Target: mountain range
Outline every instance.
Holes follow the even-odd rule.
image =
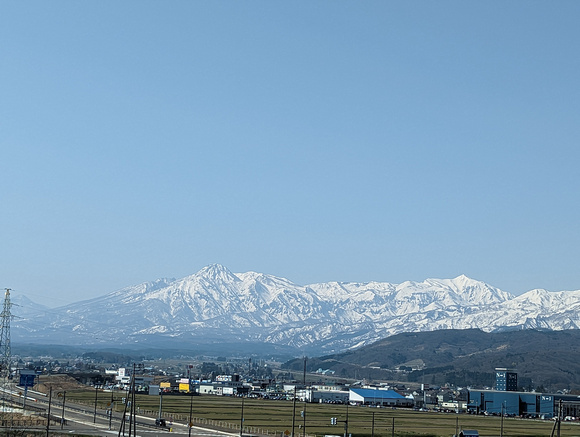
[[[452,279],[427,279],[422,282],[407,281],[399,284],[383,282],[329,282],[302,286],[280,277],[256,272],[233,273],[222,265],[212,264],[183,279],[160,279],[125,288],[99,297],[52,309],[36,305],[24,298],[12,311],[17,317],[12,324],[12,342],[44,344],[142,346],[203,350],[210,349],[223,353],[240,351],[283,352],[290,354],[316,353],[321,354],[348,350],[398,333],[407,332],[478,328],[488,332],[523,329],[559,330],[580,328],[580,290],[554,292],[538,289],[516,296],[485,283],[462,275]]]

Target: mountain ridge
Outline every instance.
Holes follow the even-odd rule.
[[[518,384],[521,389],[530,390],[543,386],[555,389],[580,389],[580,330],[546,331],[531,330],[523,331],[485,332],[479,329],[447,330],[396,334],[357,349],[334,354],[308,358],[306,371],[315,372],[318,368],[332,370],[338,377],[359,378],[444,385],[449,383],[453,385],[491,388],[494,383],[494,368],[499,367],[510,367],[518,373]],[[297,372],[302,370],[304,362],[302,358],[296,358],[285,363],[282,367]]]
[[[98,297],[35,314],[29,312],[14,324],[13,340],[45,343],[58,338],[69,344],[103,343],[128,344],[154,342],[191,346],[224,342],[261,343],[294,348],[296,352],[329,352],[351,349],[397,333],[406,332],[477,328],[489,332],[511,329],[575,329],[579,328],[580,291],[552,292],[538,289],[516,296],[485,283],[461,275],[452,279],[427,279],[421,282],[406,281],[399,284],[384,282],[332,282],[298,285],[288,279],[257,272],[234,273],[220,264],[211,264],[193,274],[180,279],[166,278],[130,286]]]

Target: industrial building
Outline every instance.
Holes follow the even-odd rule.
[[[491,390],[469,390],[468,410],[475,413],[482,413],[498,415],[523,416],[535,417],[549,419],[557,416],[560,400],[562,403],[562,416],[580,417],[580,397],[572,395],[554,394],[527,392],[505,391]]]
[[[580,417],[580,397],[572,395],[555,394],[517,391],[517,373],[503,368],[496,368],[496,390],[468,390],[468,411],[479,414],[485,414],[519,416],[535,417],[547,419],[557,417],[560,404],[562,408],[562,417]]]
[[[495,389],[498,391],[517,391],[518,383],[518,379],[517,374],[515,371],[504,368],[496,368],[496,380]]]

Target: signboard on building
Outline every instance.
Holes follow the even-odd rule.
[[[230,375],[219,375],[216,377],[216,381],[223,382],[231,382],[232,380],[232,376]]]
[[[223,387],[223,395],[234,395],[234,388],[232,387]]]
[[[35,371],[31,371],[31,373],[23,373],[21,370],[20,376],[19,385],[23,387],[33,387],[35,383],[36,375]]]
[[[159,385],[149,385],[149,395],[154,395],[152,396],[159,395],[160,393],[160,389]]]

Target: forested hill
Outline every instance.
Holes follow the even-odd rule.
[[[388,337],[369,345],[343,353],[307,359],[308,370],[327,369],[334,370],[336,376],[370,380],[379,379],[428,383],[437,385],[450,384],[475,387],[493,387],[496,367],[506,367],[514,369],[518,374],[520,388],[525,389],[555,390],[567,388],[580,389],[580,330],[552,331],[523,330],[487,333],[477,329],[463,330],[445,330],[400,334]],[[303,369],[303,361],[298,359],[287,362],[285,367],[295,370]]]

